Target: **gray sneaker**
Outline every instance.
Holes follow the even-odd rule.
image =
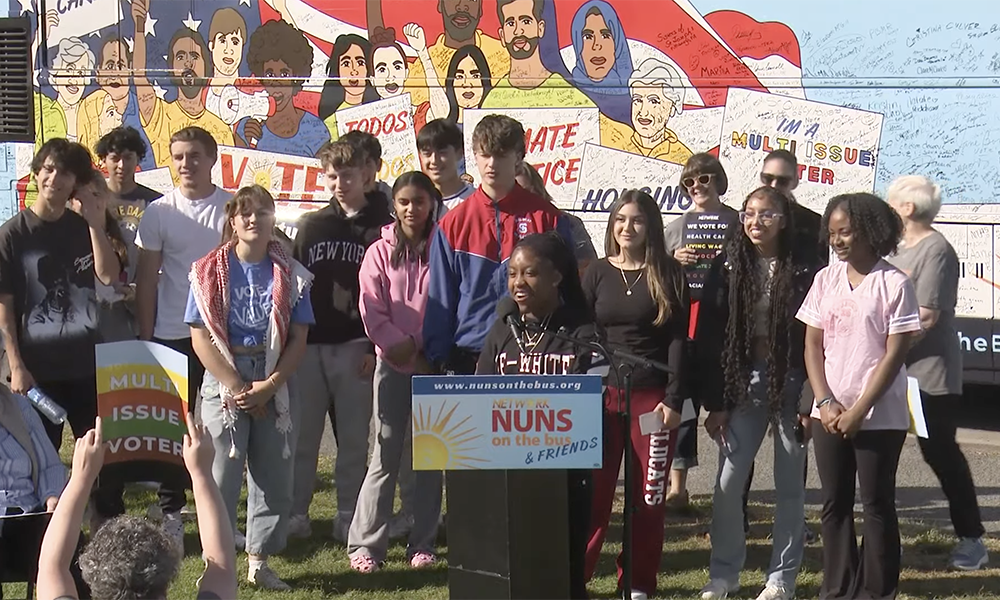
[[[966,571],[973,571],[978,570],[985,566],[989,560],[988,552],[981,538],[962,538],[951,553],[951,566],[956,569]]]

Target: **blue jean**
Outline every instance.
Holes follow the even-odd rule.
[[[711,532],[712,549],[710,567],[710,579],[722,579],[730,584],[737,584],[746,558],[746,537],[743,521],[742,497],[749,472],[771,421],[771,410],[767,395],[766,366],[757,364],[752,372],[749,390],[749,403],[730,412],[727,434],[736,440],[736,450],[726,457],[720,449],[719,466],[713,501]],[[802,475],[807,449],[795,439],[799,397],[805,374],[794,371],[788,374],[784,391],[785,396],[784,409],[772,430],[775,434],[774,447],[774,482],[777,497],[772,534],[773,546],[767,581],[793,592],[804,549],[804,509],[805,487]]]
[[[287,440],[291,452],[288,458],[283,458],[286,437],[275,426],[277,416],[274,400],[268,401],[266,416],[256,420],[245,411],[237,410],[235,426],[231,434],[224,426],[219,382],[210,372],[206,372],[201,390],[202,421],[212,436],[215,453],[212,475],[219,486],[235,532],[239,497],[246,463],[248,493],[247,508],[246,550],[248,554],[268,556],[283,550],[286,544],[288,523],[292,499],[293,460],[298,429],[298,401],[293,378],[289,382],[289,408],[293,426]],[[262,355],[235,356],[235,367],[245,382],[265,380],[265,359]],[[236,448],[236,457],[230,458],[231,446]]]

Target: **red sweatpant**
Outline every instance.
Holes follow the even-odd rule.
[[[632,389],[632,403],[630,469],[633,484],[632,557],[632,588],[652,596],[656,589],[656,579],[662,553],[665,508],[664,499],[669,487],[668,475],[677,439],[677,429],[646,436],[641,435],[638,416],[651,411],[665,398],[665,390],[654,388]],[[607,424],[604,445],[603,468],[594,471],[592,514],[586,555],[585,576],[588,581],[592,579],[608,527],[625,445],[621,429],[624,407],[619,408],[619,398],[625,400],[618,389],[609,387],[605,396],[605,407],[611,418]],[[619,589],[623,581],[622,558],[620,554],[617,560]]]

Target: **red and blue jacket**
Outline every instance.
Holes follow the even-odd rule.
[[[569,222],[553,204],[516,185],[508,195],[495,202],[480,188],[444,216],[432,238],[429,254],[430,267],[427,305],[423,324],[424,352],[431,364],[447,361],[454,347],[476,352],[481,351],[487,334],[496,318],[495,311],[498,300],[508,294],[507,279],[507,262],[517,242],[528,235],[556,230],[573,248]]]

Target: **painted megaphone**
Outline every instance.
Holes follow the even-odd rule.
[[[206,107],[208,111],[214,113],[228,125],[233,125],[245,117],[263,120],[274,113],[276,105],[273,98],[270,98],[266,91],[259,91],[251,94],[241,91],[233,85],[225,85],[217,95],[209,94],[206,99]]]

